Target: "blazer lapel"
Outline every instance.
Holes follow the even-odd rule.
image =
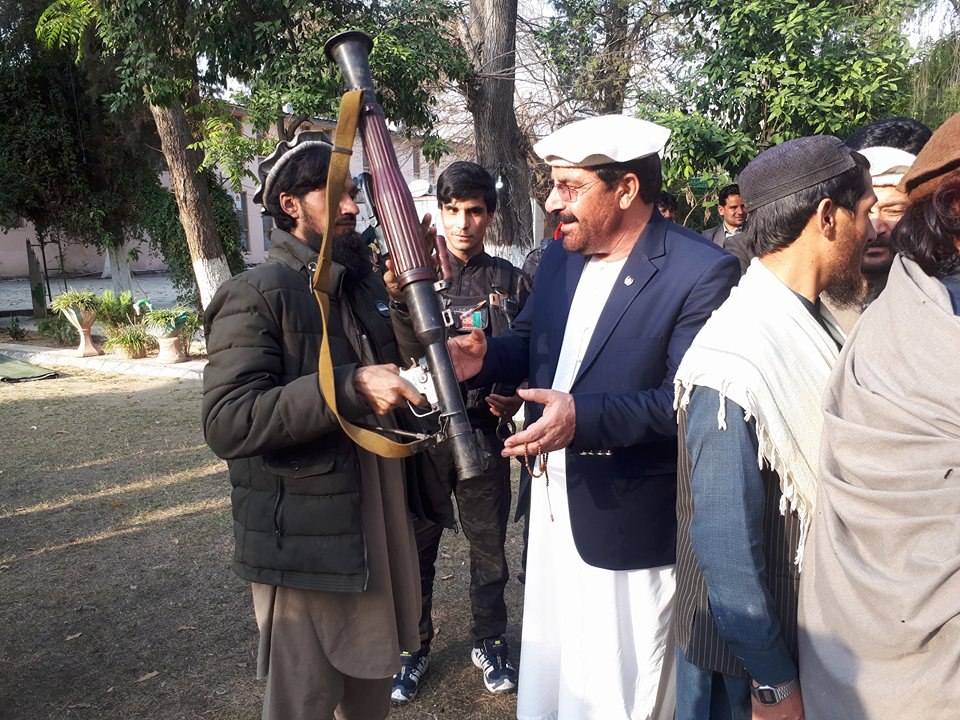
[[[614,285],[599,317],[573,386],[580,380],[596,359],[625,312],[642,290],[658,271],[657,266],[650,260],[665,255],[665,236],[669,224],[656,212],[646,226],[627,259]]]

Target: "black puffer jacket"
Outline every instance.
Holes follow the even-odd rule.
[[[273,230],[268,262],[229,280],[218,291],[205,313],[209,361],[204,373],[203,420],[206,439],[213,451],[229,463],[235,536],[234,570],[249,581],[312,590],[359,592],[366,587],[367,570],[361,525],[357,451],[326,407],[319,390],[317,371],[321,326],[319,308],[309,286],[310,270],[317,254],[285,232]],[[339,410],[346,419],[359,420],[371,412],[353,388],[353,374],[359,360],[345,332],[355,332],[381,362],[399,362],[399,353],[388,315],[386,293],[379,275],[372,273],[360,282],[344,283],[344,268],[334,265],[331,274],[330,340]]]

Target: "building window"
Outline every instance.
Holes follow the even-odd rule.
[[[270,231],[273,227],[273,218],[269,215],[264,214],[262,217],[263,239],[263,247],[264,251],[268,250],[270,246]]]
[[[235,204],[238,214],[241,226],[241,246],[245,252],[250,252],[250,234],[249,229],[247,197],[245,191],[234,195]]]

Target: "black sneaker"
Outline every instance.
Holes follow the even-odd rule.
[[[472,651],[471,656],[475,665],[483,671],[484,684],[489,691],[496,694],[508,693],[516,690],[517,684],[517,672],[509,658],[507,642],[504,638],[486,639],[476,644]]]
[[[401,670],[393,678],[392,685],[391,700],[394,705],[401,705],[411,702],[416,697],[420,682],[427,669],[429,661],[429,652],[418,651],[413,653],[401,652]]]

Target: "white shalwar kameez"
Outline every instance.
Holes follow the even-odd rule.
[[[580,557],[572,536],[566,488],[565,450],[548,453],[548,487],[544,477],[533,478],[519,678],[517,717],[521,720],[670,720],[674,713],[674,643],[670,627],[675,582],[673,565],[649,569],[614,571],[588,566]],[[590,261],[585,266],[572,303],[552,389],[568,392],[579,369],[598,318],[625,262]]]

